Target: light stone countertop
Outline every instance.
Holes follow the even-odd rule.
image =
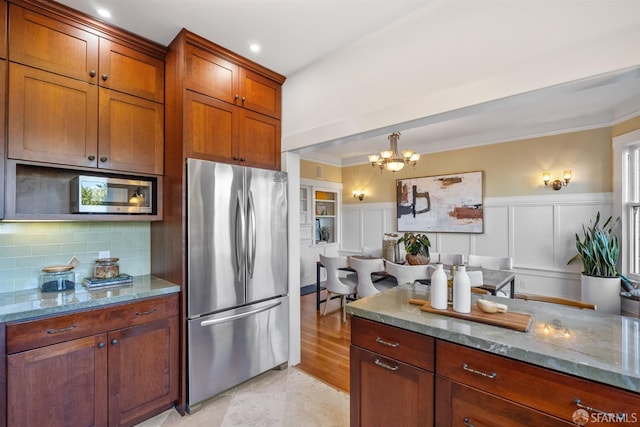
[[[508,304],[509,311],[532,315],[531,329],[527,332],[520,332],[504,328],[421,311],[419,306],[407,303],[410,298],[429,300],[429,286],[406,284],[348,304],[346,310],[353,315],[437,338],[587,379],[615,386],[638,393],[640,389],[640,319],[595,312],[554,304],[494,297],[487,295],[478,296],[472,295],[472,302],[481,298]],[[545,333],[545,325],[557,320],[568,328],[569,334],[551,327]]]
[[[61,314],[81,309],[96,308],[106,305],[131,301],[139,299],[180,292],[180,286],[151,275],[133,276],[133,283],[120,286],[89,290],[81,284],[76,284],[74,289],[56,292],[41,292],[37,289],[32,289],[12,292],[0,293],[0,323],[22,320],[41,316]]]

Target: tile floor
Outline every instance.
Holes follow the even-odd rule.
[[[300,426],[311,427],[340,427],[349,425],[349,395],[334,388],[308,375],[294,366],[282,371],[276,370],[269,371],[208,401],[194,414],[182,417],[173,409],[158,415],[138,425],[138,427],[234,427],[238,426],[247,427],[267,426],[272,427],[296,427]]]

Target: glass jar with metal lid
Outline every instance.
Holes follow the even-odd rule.
[[[71,265],[61,265],[59,266],[51,266],[42,268],[39,278],[39,284],[41,292],[54,292],[72,289],[75,287],[75,272],[73,271],[74,267]]]
[[[119,270],[119,263],[118,265],[119,258],[103,258],[95,261],[94,272],[94,278],[103,279],[117,277],[120,275]]]

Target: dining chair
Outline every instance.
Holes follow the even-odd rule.
[[[328,305],[331,300],[332,295],[340,295],[343,314],[343,322],[346,322],[346,296],[355,294],[358,285],[357,281],[347,277],[340,277],[339,273],[339,269],[349,267],[349,263],[347,257],[328,257],[321,254],[319,255],[321,264],[325,267],[327,275],[327,279],[324,285],[327,291],[327,296],[323,312],[323,316],[326,316],[327,308]]]
[[[516,299],[521,299],[527,301],[535,301],[551,303],[565,305],[579,308],[584,309],[597,310],[597,305],[595,304],[582,301],[569,299],[560,297],[545,296],[541,295],[526,294],[516,293],[515,296]]]
[[[351,256],[349,259],[349,264],[356,272],[358,277],[356,294],[358,298],[365,297],[379,293],[380,291],[388,289],[396,284],[389,281],[379,281],[374,284],[371,277],[372,273],[377,272],[384,271],[384,261],[380,258],[368,259],[364,259]]]
[[[382,253],[382,248],[378,248],[370,247],[363,246],[361,251],[363,256],[366,256],[374,258],[382,258],[383,254]]]
[[[427,279],[429,276],[429,265],[401,265],[387,261],[385,264],[385,271],[396,279],[397,284],[413,283],[417,280],[422,279]]]
[[[489,256],[473,255],[469,254],[467,264],[471,267],[479,267],[487,269],[496,270],[513,270],[513,259],[510,257],[499,257]]]

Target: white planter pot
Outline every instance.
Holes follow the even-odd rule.
[[[594,303],[597,307],[597,311],[619,315],[621,308],[621,300],[620,295],[621,287],[620,278],[609,278],[590,276],[581,274],[581,299],[586,302]]]

